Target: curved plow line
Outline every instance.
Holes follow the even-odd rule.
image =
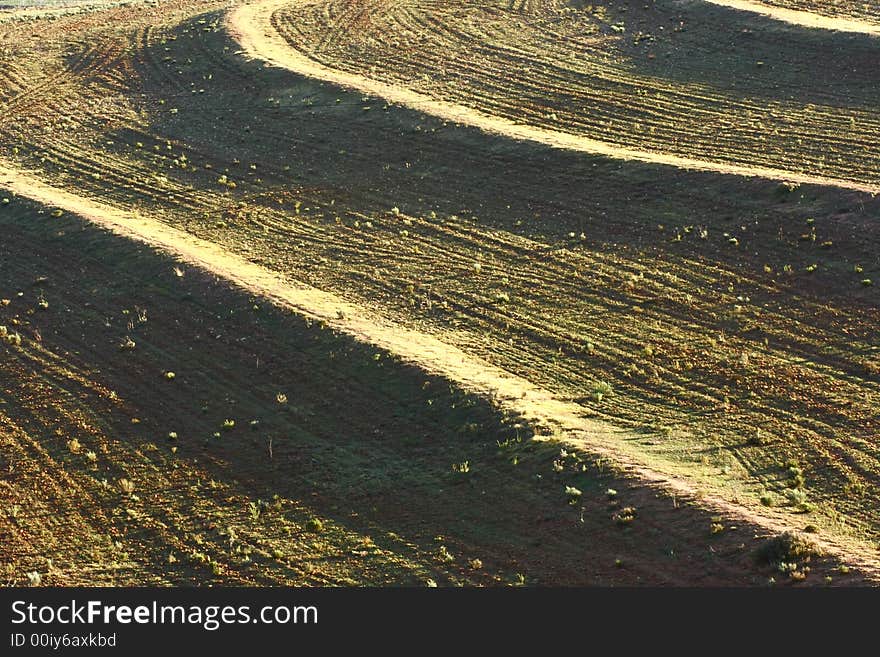
[[[854,19],[836,18],[799,10],[794,10],[771,6],[749,0],[703,0],[709,3],[724,7],[758,14],[779,21],[802,27],[852,33],[880,36],[880,26]]]
[[[556,148],[626,160],[671,166],[683,169],[713,172],[724,174],[844,188],[874,194],[880,193],[880,185],[869,185],[843,179],[830,178],[770,168],[726,164],[622,147],[565,132],[545,129],[518,123],[457,104],[437,100],[414,91],[325,66],[311,59],[291,46],[272,25],[272,14],[296,0],[258,0],[252,4],[243,5],[232,10],[227,17],[228,27],[249,57],[313,78],[383,98],[390,102],[449,121],[477,128],[485,132],[519,140],[535,142]]]
[[[641,464],[639,455],[628,447],[632,434],[603,422],[583,418],[585,409],[577,404],[560,400],[547,391],[436,338],[389,321],[370,311],[330,293],[284,278],[279,274],[226,251],[216,244],[193,236],[150,217],[94,201],[48,185],[31,173],[22,171],[0,157],[0,187],[45,205],[64,209],[122,237],[139,241],[222,278],[281,307],[317,321],[356,340],[385,350],[426,371],[446,378],[466,390],[490,399],[501,408],[542,426],[553,428],[555,439],[613,462],[629,476],[643,484],[686,499],[699,500],[700,506],[752,524],[772,533],[792,530],[790,518],[783,512],[731,502],[717,493],[704,494],[705,487],[691,481],[680,472],[667,472]],[[813,541],[827,552],[858,568],[870,579],[880,582],[880,559],[871,556],[875,550],[855,538],[827,536]]]

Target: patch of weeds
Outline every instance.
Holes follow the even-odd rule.
[[[517,435],[514,437],[509,437],[503,440],[496,440],[496,444],[498,448],[498,455],[505,458],[508,458],[511,464],[515,466],[520,462],[520,450],[522,443],[522,438],[517,430]]]
[[[466,474],[470,472],[470,466],[468,460],[461,462],[452,464],[452,472],[460,474]]]
[[[844,494],[850,497],[861,497],[865,495],[867,491],[867,487],[863,482],[857,481],[853,481],[846,484],[843,489]]]
[[[454,557],[448,550],[445,545],[441,545],[438,550],[438,556],[439,560],[445,563],[450,563],[454,561]]]
[[[805,580],[810,571],[809,566],[803,566],[801,569],[800,564],[795,562],[780,562],[777,567],[780,573],[787,575],[793,581],[801,581]]]
[[[768,507],[773,507],[776,503],[776,496],[769,492],[761,495],[760,500],[761,504]]]
[[[627,506],[620,509],[612,517],[613,521],[620,525],[628,525],[636,518],[636,508]]]
[[[803,470],[796,463],[791,463],[787,464],[788,469],[787,473],[789,476],[789,480],[787,484],[790,488],[801,489],[805,487],[805,479]]]
[[[11,331],[5,326],[0,326],[0,340],[4,341],[9,345],[18,347],[21,346],[22,340],[20,335],[16,332]]]
[[[811,503],[807,501],[807,492],[804,490],[796,488],[788,488],[783,493],[784,497],[789,501],[789,503],[802,513],[808,513],[814,510],[815,506]]]
[[[193,563],[201,565],[209,564],[211,560],[209,556],[203,552],[199,551],[192,551],[188,556],[189,560]]]
[[[649,425],[649,429],[654,433],[658,434],[664,437],[670,437],[674,432],[673,427],[663,424],[654,423]]]
[[[764,542],[758,549],[755,555],[758,561],[769,565],[788,575],[790,579],[797,581],[803,580],[809,572],[808,563],[814,558],[823,556],[822,551],[813,543],[800,535],[790,532],[786,532]]]
[[[604,381],[599,381],[593,387],[592,392],[592,396],[595,401],[600,402],[606,397],[610,395],[613,391],[612,385]]]
[[[795,182],[781,182],[777,187],[775,191],[776,195],[781,197],[785,197],[794,192],[800,188],[800,184]]]

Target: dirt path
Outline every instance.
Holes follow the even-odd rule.
[[[391,352],[429,372],[446,377],[470,391],[493,398],[501,407],[539,425],[551,428],[556,438],[615,462],[627,475],[649,486],[654,486],[686,499],[699,499],[700,506],[752,523],[776,534],[793,528],[790,514],[729,501],[717,493],[706,494],[703,488],[676,475],[639,464],[624,438],[633,437],[617,428],[583,417],[583,408],[574,403],[561,401],[545,390],[474,357],[432,336],[399,326],[337,296],[284,278],[274,272],[225,251],[217,245],[194,237],[151,218],[84,198],[46,184],[31,173],[21,171],[0,158],[0,186],[18,195],[79,215],[116,234],[145,243],[219,276],[282,307],[286,307],[303,316],[323,321],[331,328]],[[827,536],[814,541],[823,549],[864,572],[867,578],[880,582],[880,561],[871,547],[847,538]]]
[[[228,16],[228,27],[246,55],[303,75],[383,98],[388,101],[443,119],[514,139],[534,142],[557,148],[620,159],[672,166],[686,169],[807,184],[825,185],[878,194],[880,185],[869,185],[847,180],[802,174],[778,169],[724,164],[661,153],[621,147],[569,133],[520,124],[461,105],[437,100],[405,88],[377,81],[358,75],[330,68],[318,63],[291,47],[272,25],[272,17],[275,12],[290,4],[291,0],[259,0],[233,9]]]
[[[880,36],[880,26],[853,19],[837,18],[803,11],[781,8],[747,0],[704,0],[709,3],[742,11],[756,13],[783,22],[803,27],[836,31]]]

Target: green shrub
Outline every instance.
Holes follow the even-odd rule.
[[[777,567],[781,564],[793,564],[807,562],[814,557],[819,557],[823,555],[822,551],[814,544],[805,538],[793,532],[786,532],[764,542],[757,550],[756,557],[761,562]]]

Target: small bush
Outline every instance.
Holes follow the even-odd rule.
[[[815,508],[811,503],[807,501],[807,494],[805,490],[797,488],[784,489],[783,494],[790,504],[795,507],[800,511],[806,513],[811,511]]]
[[[613,520],[620,525],[626,525],[630,523],[635,519],[636,513],[636,509],[633,507],[624,507],[613,515]]]
[[[782,564],[794,564],[807,562],[814,557],[819,557],[824,555],[817,546],[805,538],[792,532],[786,532],[764,542],[757,551],[756,556],[759,561],[778,568]]]
[[[592,394],[595,401],[600,402],[604,399],[603,398],[608,396],[612,393],[613,389],[611,385],[606,382],[602,381],[596,383],[593,387]]]
[[[788,195],[794,192],[800,188],[800,184],[795,182],[781,182],[777,187],[775,191],[777,195],[783,197]]]

